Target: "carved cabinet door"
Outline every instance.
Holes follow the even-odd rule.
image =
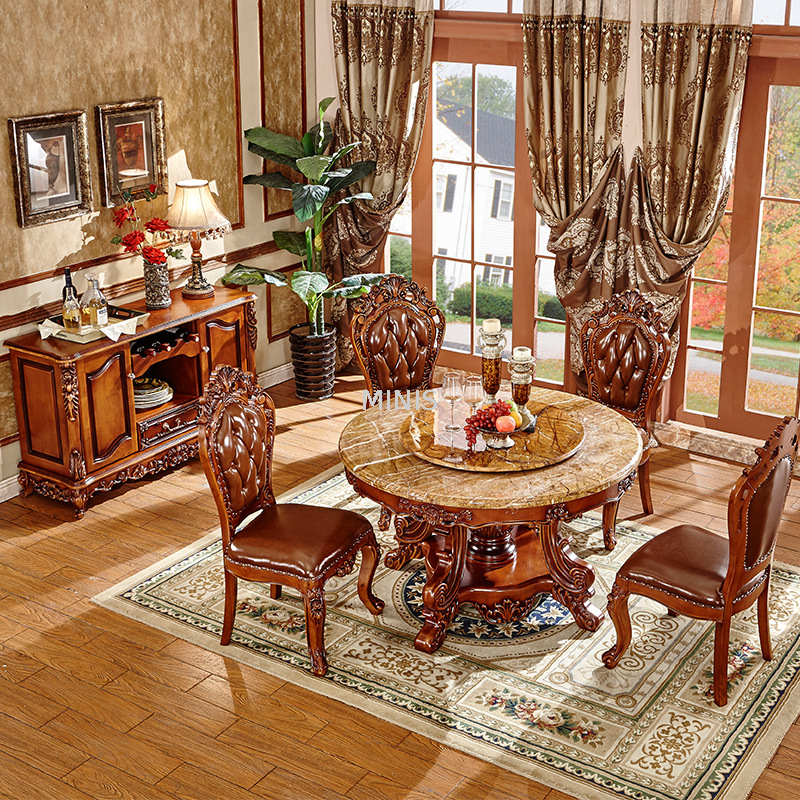
[[[80,403],[81,433],[86,469],[90,472],[138,451],[132,381],[129,376],[132,372],[130,352],[126,345],[111,351],[107,350],[80,363],[80,390],[84,400]]]
[[[213,369],[222,364],[247,368],[247,351],[245,323],[243,309],[239,307],[203,320],[201,336],[202,342],[206,356],[203,366],[203,384],[208,380]]]

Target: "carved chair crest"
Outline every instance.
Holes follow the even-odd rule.
[[[667,328],[659,311],[639,291],[627,290],[603,302],[602,306],[587,319],[581,333],[581,351],[586,375],[589,397],[621,412],[639,427],[648,430],[652,407],[669,363],[671,344]]]
[[[371,287],[370,293],[358,301],[351,323],[351,340],[361,369],[367,382],[367,389],[371,395],[378,391],[430,388],[435,364],[443,340],[445,323],[444,314],[427,296],[425,290],[416,283],[398,275],[390,274]]]
[[[223,365],[214,370],[199,402],[199,437],[201,458],[211,481],[217,503],[222,502],[229,525],[231,537],[241,520],[260,508],[273,505],[275,501],[271,487],[271,463],[275,424],[274,404],[266,390],[258,384],[252,374],[231,366]]]

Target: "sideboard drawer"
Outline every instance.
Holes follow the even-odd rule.
[[[185,430],[195,425],[198,414],[198,402],[194,401],[176,408],[171,409],[163,414],[149,418],[138,423],[138,428],[140,447],[145,448],[157,443],[168,437]]]

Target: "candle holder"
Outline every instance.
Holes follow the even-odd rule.
[[[511,382],[512,398],[520,410],[525,408],[530,398],[531,385],[535,372],[535,362],[529,348],[514,348],[509,364]]]
[[[496,401],[496,396],[500,389],[501,377],[502,353],[506,343],[506,338],[502,327],[496,332],[492,331],[487,332],[482,326],[479,330],[479,343],[482,353],[481,371],[483,387],[486,394],[486,402],[490,405]]]

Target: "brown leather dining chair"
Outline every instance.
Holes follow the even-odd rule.
[[[353,511],[291,503],[277,504],[271,488],[271,466],[275,426],[275,408],[271,398],[249,373],[230,366],[221,366],[213,372],[200,400],[199,429],[200,458],[220,515],[223,552],[225,599],[221,644],[228,645],[232,634],[237,600],[237,579],[269,583],[272,599],[280,597],[282,584],[296,588],[303,597],[308,648],[313,673],[321,677],[328,670],[324,643],[325,585],[329,577],[351,573],[359,550],[362,558],[358,582],[359,597],[372,614],[380,614],[385,604],[372,593],[372,580],[379,558],[379,550],[371,523]]]
[[[371,396],[380,391],[401,391],[431,388],[433,372],[443,340],[445,324],[444,313],[427,298],[425,290],[416,283],[396,274],[390,274],[372,286],[369,293],[360,300],[351,321],[351,340],[359,365],[367,384],[367,390]]]
[[[351,340],[359,366],[365,378],[367,391],[371,398],[379,392],[425,390],[432,388],[432,376],[444,337],[445,321],[443,312],[427,298],[425,290],[416,283],[396,274],[388,274],[380,282],[373,285],[369,293],[358,302],[357,311],[352,317],[350,330]],[[391,512],[383,508],[378,524],[379,530],[387,530],[391,519]]]
[[[631,593],[646,596],[664,604],[672,615],[683,614],[696,619],[710,620],[716,623],[713,662],[713,691],[715,704],[722,706],[727,703],[727,665],[732,616],[758,603],[758,625],[762,657],[769,661],[772,657],[768,611],[768,595],[773,551],[797,453],[800,421],[787,416],[761,448],[756,448],[757,462],[744,471],[734,487],[729,500],[727,538],[692,525],[678,525],[650,539],[630,556],[617,573],[608,601],[608,610],[616,629],[616,644],[603,655],[603,663],[610,669],[617,665],[631,643],[632,633],[627,601]]]
[[[659,389],[669,362],[671,345],[666,325],[662,321],[660,312],[637,291],[628,290],[607,300],[586,320],[581,332],[581,348],[589,398],[616,410],[632,422],[642,436],[643,450],[637,472],[643,510],[648,515],[654,513],[650,487],[650,428]],[[619,498],[603,506],[604,545],[610,550],[616,545],[614,529],[619,502]]]

